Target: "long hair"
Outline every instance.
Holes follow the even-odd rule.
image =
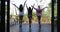
[[[24,7],[23,6],[21,3],[19,8],[20,12],[22,12]]]

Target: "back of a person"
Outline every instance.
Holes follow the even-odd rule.
[[[28,15],[32,15],[32,9],[28,9]]]
[[[42,10],[41,9],[37,9],[36,12],[37,16],[41,16],[42,12]]]
[[[23,16],[24,15],[24,11],[18,13],[20,14],[18,15]]]
[[[24,8],[22,4],[21,4],[19,8],[19,15],[22,16],[24,15]]]
[[[24,9],[23,5],[21,3],[19,8],[20,12],[22,12]]]

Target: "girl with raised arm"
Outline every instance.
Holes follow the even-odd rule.
[[[41,23],[40,19],[41,21],[42,10],[45,10],[43,9],[48,8],[46,7],[42,9],[41,9],[39,5],[38,8],[36,8],[33,6],[32,6],[36,11],[37,19],[38,17],[39,28],[39,32],[41,31]]]
[[[31,32],[31,28],[32,18],[32,14],[33,8],[29,7],[28,8],[26,4],[26,6],[28,11],[28,15],[29,21],[29,32]]]
[[[27,1],[27,0],[23,3],[25,4],[23,5],[21,3],[19,7],[16,6],[16,5],[12,3],[17,9],[18,7],[18,9],[19,11],[19,27],[21,28],[20,31],[21,32],[22,32],[22,24],[24,13],[24,9],[26,1]]]

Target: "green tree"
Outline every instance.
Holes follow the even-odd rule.
[[[56,0],[54,0],[54,16],[57,16],[57,4]]]

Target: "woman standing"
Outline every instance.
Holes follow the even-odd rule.
[[[42,9],[41,9],[39,5],[38,8],[35,8],[33,5],[32,7],[36,10],[36,14],[38,19],[39,28],[39,32],[41,31],[41,23],[40,19],[41,21],[42,10],[45,10],[43,9],[48,8],[46,7]]]
[[[21,3],[19,7],[17,7],[14,3],[13,5],[18,8],[19,12],[19,22],[20,32],[22,32],[22,24],[24,13],[24,9],[26,1],[25,1],[23,6]]]
[[[33,8],[29,7],[28,8],[26,4],[26,6],[28,11],[28,15],[29,21],[29,32],[31,32],[31,28],[32,18],[32,12]]]

